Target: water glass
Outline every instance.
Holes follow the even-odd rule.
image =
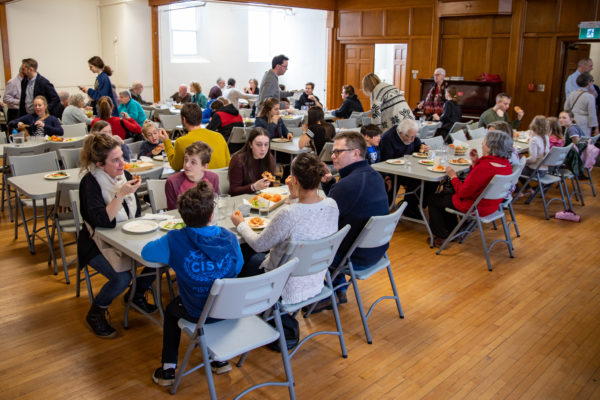
[[[229,211],[231,206],[230,205],[231,196],[228,194],[223,194],[218,196],[218,206],[220,219],[223,219],[227,217]]]
[[[265,199],[264,198],[262,202],[260,199],[258,203],[259,209],[259,216],[264,218],[269,216],[269,201]]]

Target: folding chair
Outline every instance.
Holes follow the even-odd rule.
[[[446,208],[446,211],[462,218],[436,253],[437,255],[455,238],[462,236],[461,244],[469,230],[463,231],[458,231],[465,223],[474,221],[478,227],[489,271],[493,271],[489,255],[494,245],[501,242],[507,244],[508,250],[511,258],[514,258],[513,245],[510,236],[509,230],[505,216],[504,209],[501,207],[496,211],[484,217],[479,216],[477,206],[482,199],[496,200],[506,198],[518,176],[518,170],[509,175],[495,175],[467,212],[463,213],[454,209]],[[505,239],[497,239],[487,246],[483,229],[482,223],[491,223],[501,219],[504,232]]]
[[[233,127],[227,141],[228,147],[231,154],[235,154],[234,153],[242,148],[246,141],[247,135],[246,128],[242,127]]]
[[[572,209],[570,198],[565,196],[566,181],[563,175],[554,175],[550,173],[552,169],[562,166],[568,153],[573,147],[572,143],[565,147],[552,147],[549,153],[547,154],[531,176],[523,176],[523,178],[527,178],[519,193],[523,191],[530,181],[538,182],[539,188],[543,204],[546,219],[549,220],[550,218],[548,210],[548,205],[555,200],[559,200],[559,198],[552,198],[546,201],[545,193],[554,183],[558,183],[561,195],[560,199],[563,204],[564,210],[568,210]],[[548,167],[548,172],[542,177],[540,173],[540,168],[544,166]],[[530,203],[535,195],[532,195],[526,202]]]
[[[143,143],[143,141],[139,141],[135,142],[132,142],[127,144],[129,147],[131,152],[131,156],[135,158],[139,157],[138,156],[138,154]]]
[[[144,110],[144,115],[145,113],[146,120],[152,120],[152,116],[153,110],[145,109]]]
[[[304,117],[300,118],[289,118],[291,119],[284,118],[283,121],[285,125],[288,129],[296,127],[298,127],[302,124]]]
[[[354,119],[356,122],[357,126],[363,125],[362,124],[362,122],[363,112],[361,112],[353,111],[350,116],[349,119]]]
[[[395,231],[397,225],[408,203],[404,201],[397,210],[391,214],[371,217],[342,259],[339,265],[334,272],[333,279],[339,274],[350,275],[351,281],[342,285],[348,285],[352,283],[367,342],[372,345],[372,340],[368,324],[368,319],[377,304],[384,299],[391,299],[395,300],[400,319],[404,318],[404,314],[400,302],[391,267],[391,263],[386,252],[382,258],[374,264],[365,268],[355,269],[350,257],[357,248],[375,248],[389,243]],[[394,296],[381,296],[373,302],[365,315],[362,299],[358,287],[357,280],[366,280],[383,269],[387,269],[388,276],[392,290]]]
[[[467,125],[473,121],[468,121],[470,122],[461,123],[463,122],[455,122],[451,128],[449,132],[450,134],[459,131],[465,131],[463,130],[467,129]]]
[[[228,194],[230,185],[229,182],[229,178],[228,173],[229,169],[228,167],[225,167],[217,169],[213,169],[207,170],[216,173],[219,177],[219,194]]]
[[[53,225],[51,233],[51,243],[54,243],[55,233],[58,237],[59,247],[66,283],[70,285],[68,266],[77,260],[77,256],[68,262],[65,253],[65,247],[73,244],[77,244],[77,240],[68,243],[64,243],[62,233],[75,233],[81,229],[75,226],[74,209],[73,211],[69,195],[69,191],[78,189],[80,183],[74,183],[58,182],[54,206],[51,216]],[[54,275],[58,274],[56,258],[53,251],[50,254],[54,269]]]
[[[337,119],[335,122],[337,128],[342,129],[350,129],[357,128],[357,123],[356,119]]]
[[[174,137],[174,130],[182,129],[182,120],[180,114],[159,114],[158,116],[161,123],[164,129]]]
[[[351,227],[347,225],[332,235],[315,241],[291,241],[282,259],[282,263],[292,259],[299,259],[298,265],[291,273],[290,277],[299,277],[320,274],[322,280],[324,276],[326,282],[320,292],[313,297],[297,303],[287,303],[279,302],[279,307],[274,309],[274,314],[285,313],[291,313],[295,317],[303,307],[312,306],[311,310],[322,300],[327,299],[331,300],[337,331],[320,331],[314,332],[303,338],[290,353],[290,359],[305,342],[316,336],[325,334],[338,336],[343,358],[347,358],[347,352],[333,288],[329,268],[342,241]],[[288,349],[284,345],[281,349]],[[305,316],[310,315],[310,310]]]
[[[580,183],[583,184],[590,185],[592,190],[593,196],[596,197],[596,191],[593,182],[591,173],[592,171],[592,167],[588,168],[583,167],[585,172],[586,172],[588,180],[587,182],[584,181]],[[595,145],[600,137],[600,135],[596,135],[596,136],[589,138],[588,145],[589,146],[595,146]]]
[[[166,197],[165,188],[166,180],[162,179],[149,179],[146,181],[147,187],[148,195],[152,211],[152,213],[156,213],[160,210],[167,210],[167,201]]]
[[[361,121],[363,126],[368,125],[372,123],[372,118],[370,117],[362,117]]]
[[[453,142],[457,141],[461,141],[465,142],[468,140],[464,132],[465,131],[458,131],[449,135],[451,136]]]
[[[63,137],[65,138],[78,137],[85,136],[88,132],[86,123],[77,123],[79,124],[67,125],[62,125],[63,131]]]
[[[441,123],[435,123],[437,124],[428,125],[424,125],[419,128],[418,135],[420,139],[433,138],[437,130],[441,125]]]
[[[82,148],[74,148],[64,149],[62,148],[58,150],[59,157],[62,164],[65,169],[69,169],[78,167],[81,149]]]
[[[486,133],[486,128],[481,127],[473,130],[469,130],[468,133],[471,137],[471,139],[477,139],[485,137]]]
[[[298,137],[302,136],[303,132],[303,131],[302,127],[292,127],[294,128],[289,128],[288,130],[294,137]]]
[[[517,223],[516,218],[512,204],[517,197],[507,196],[506,200],[503,201],[501,205],[503,209],[507,209],[509,212],[511,217],[511,221],[508,221],[507,225],[510,229],[511,224],[515,226],[516,237],[520,237],[520,232]],[[522,156],[520,159],[518,164],[513,166],[513,174],[516,174],[513,184],[513,188],[518,182],[519,178],[521,175],[526,163],[526,157]],[[494,223],[493,223],[496,228],[495,221]]]
[[[285,264],[271,271],[252,277],[215,280],[202,313],[197,323],[193,323],[184,319],[179,320],[179,326],[191,339],[181,365],[178,369],[170,393],[175,394],[182,377],[204,367],[211,400],[217,399],[210,363],[212,361],[227,361],[239,355],[244,355],[236,365],[240,368],[248,352],[277,340],[282,350],[286,346],[284,333],[279,313],[274,313],[276,329],[257,315],[273,307],[279,307],[277,302],[290,274],[297,267],[298,259],[292,259]],[[267,386],[287,386],[290,399],[295,399],[294,380],[288,354],[285,350],[281,354],[287,381],[265,382],[251,386],[239,394],[236,400],[255,389]],[[196,347],[200,347],[202,354],[202,363],[186,371],[192,352]],[[218,322],[205,324],[208,317],[222,320]]]
[[[443,146],[444,142],[444,140],[442,136],[435,136],[437,137],[433,137],[421,140],[422,143],[432,148],[435,148]]]
[[[326,142],[323,147],[319,155],[320,160],[326,163],[331,163],[333,162],[331,157],[333,149],[333,142]]]

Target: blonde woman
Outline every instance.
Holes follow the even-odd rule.
[[[363,78],[362,85],[362,89],[365,94],[370,97],[372,116],[372,123],[379,126],[384,131],[385,131],[397,125],[403,120],[407,118],[414,119],[414,116],[403,95],[395,86],[384,82],[375,74],[369,73]]]

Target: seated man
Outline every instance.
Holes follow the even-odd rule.
[[[491,122],[500,121],[504,121],[510,124],[513,129],[517,129],[524,115],[524,111],[519,107],[515,107],[515,111],[517,112],[517,119],[510,121],[507,114],[511,101],[511,97],[505,93],[499,93],[496,97],[496,105],[493,107],[483,112],[480,117],[479,123],[479,127],[487,127]]]
[[[135,120],[140,126],[143,126],[146,119],[145,113],[141,105],[135,100],[131,98],[131,93],[127,90],[119,92],[119,99],[120,103],[118,107],[119,114],[123,117],[122,113],[127,114],[126,118],[131,118]]]
[[[236,235],[224,228],[214,225],[208,225],[213,216],[214,202],[214,191],[209,183],[201,181],[198,185],[184,192],[178,200],[178,209],[186,226],[181,229],[169,231],[166,235],[145,245],[142,251],[142,257],[149,261],[167,264],[176,272],[179,294],[167,307],[164,315],[163,336],[162,366],[155,370],[152,378],[155,383],[161,386],[170,386],[174,382],[181,331],[178,325],[178,319],[183,318],[191,322],[197,322],[202,312],[214,281],[221,278],[233,278],[238,275],[243,264],[243,259]],[[231,366],[226,362],[212,361],[211,367],[217,374],[231,371]],[[208,318],[207,323],[214,322]]]
[[[181,84],[178,89],[178,92],[175,92],[170,98],[177,103],[186,103],[191,102],[191,95],[188,91],[187,85],[183,84]]]
[[[342,106],[338,109],[331,112],[334,117],[347,119],[351,116],[352,112],[363,112],[364,110],[362,104],[355,93],[353,86],[349,85],[344,85],[342,89],[341,95],[343,100]]]
[[[389,159],[398,158],[411,155],[412,153],[429,150],[429,146],[423,144],[418,137],[418,124],[415,120],[409,119],[405,119],[398,125],[393,127],[384,133],[380,141],[381,161],[385,161]],[[408,195],[405,200],[408,204],[404,214],[407,217],[418,219],[422,219],[418,206],[418,199],[413,195]],[[405,187],[405,191],[411,192],[417,189],[421,182],[417,179],[402,177],[397,177],[399,184]],[[393,193],[392,180],[389,176],[385,177],[390,204],[395,199],[396,193]]]
[[[141,92],[142,93],[144,88],[142,83],[139,81],[134,81],[132,84],[131,88],[129,89],[131,96],[131,98],[135,100],[141,105],[152,105],[152,102],[148,102],[143,100],[141,96]]]
[[[389,211],[384,181],[380,174],[370,167],[365,158],[367,147],[366,141],[360,133],[352,131],[347,131],[339,134],[335,137],[332,153],[333,166],[340,175],[340,179],[336,183],[330,173],[324,177],[323,189],[327,195],[336,201],[339,211],[338,229],[348,224],[351,228],[341,244],[330,268],[334,270],[357,237],[370,217],[380,215],[387,215]],[[388,244],[373,248],[357,249],[351,256],[354,267],[358,269],[371,265],[378,261],[388,249]],[[337,290],[338,303],[345,303],[347,286]],[[312,312],[317,312],[331,307],[329,300],[325,300]],[[345,276],[342,274],[333,281],[334,287],[345,282]]]
[[[184,128],[188,133],[176,140],[174,146],[166,133],[161,131],[159,137],[164,143],[164,150],[168,158],[171,167],[176,171],[182,170],[185,149],[194,142],[198,141],[202,141],[208,145],[214,150],[208,168],[213,169],[228,167],[230,160],[230,153],[226,142],[221,134],[207,129],[201,128],[202,114],[201,108],[196,103],[185,103],[181,109],[182,124]]]
[[[318,97],[313,94],[314,88],[314,82],[308,82],[305,86],[305,90],[300,97],[295,103],[295,109],[303,109],[303,107],[307,110],[311,107],[315,106],[323,108],[322,104],[319,101]]]
[[[239,113],[238,109],[231,104],[225,104],[226,99],[222,98],[219,98],[212,103],[210,107],[213,111],[210,121],[207,127],[207,129],[221,133],[227,142],[231,133],[231,132],[234,127],[244,127],[243,118]]]

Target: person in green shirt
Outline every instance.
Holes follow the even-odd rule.
[[[479,122],[479,127],[486,127],[491,123],[497,121],[505,121],[515,129],[517,129],[524,115],[524,111],[519,107],[515,107],[515,111],[517,112],[517,119],[511,121],[508,117],[507,112],[510,106],[511,98],[507,93],[499,93],[496,97],[496,105],[481,114]]]
[[[128,90],[124,90],[119,93],[119,99],[120,103],[118,107],[119,114],[125,113],[129,117],[133,119],[141,126],[143,126],[146,119],[145,113],[141,105],[136,101],[131,98],[131,94]]]
[[[190,89],[193,94],[192,97],[192,102],[198,104],[202,109],[206,109],[208,100],[207,98],[202,92],[202,90],[201,85],[197,82],[192,82],[190,85]]]

